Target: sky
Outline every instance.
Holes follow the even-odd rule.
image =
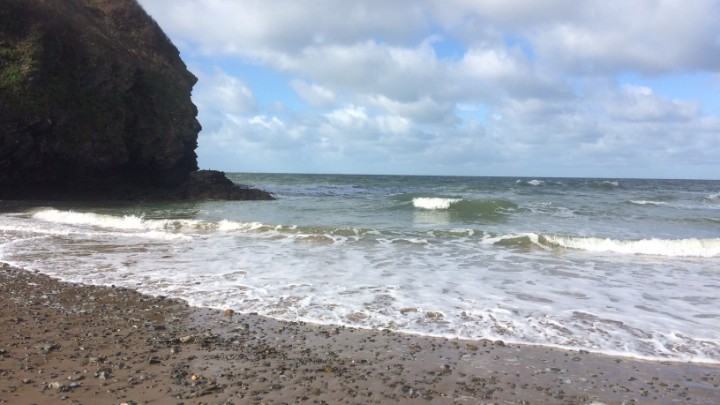
[[[436,0],[139,0],[178,48],[189,69],[200,79],[192,92],[202,126],[197,153],[200,167],[237,172],[508,176],[615,177],[720,179],[720,1],[716,0]]]

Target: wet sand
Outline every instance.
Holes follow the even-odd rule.
[[[453,404],[720,404],[720,366],[697,364],[646,361],[535,346],[507,345],[499,341],[469,341],[415,336],[398,333],[277,321],[263,317],[190,307],[182,301],[143,295],[124,288],[86,286],[66,283],[0,263],[0,404],[408,404],[422,403]]]

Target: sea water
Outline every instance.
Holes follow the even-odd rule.
[[[230,174],[235,182],[264,189],[276,195],[277,201],[141,203],[130,204],[26,203],[6,207],[0,217],[0,261],[74,282],[130,287],[149,294],[183,298],[193,305],[257,313],[278,319],[399,331],[407,333],[553,346],[650,359],[720,363],[720,181],[535,178],[435,177],[271,174]]]

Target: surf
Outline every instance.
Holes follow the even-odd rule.
[[[627,240],[607,238],[530,233],[502,235],[487,238],[487,242],[497,246],[530,249],[534,247],[561,249],[568,249],[593,253],[610,253],[626,255],[640,255],[674,257],[701,258],[720,257],[720,238],[702,239],[695,238],[681,239],[664,239],[654,238],[635,240]]]

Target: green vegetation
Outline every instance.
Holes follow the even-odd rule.
[[[37,58],[38,40],[36,35],[33,35],[20,41],[13,43],[3,36],[0,36],[0,90],[18,92],[22,87],[28,83],[33,75],[37,70]]]

